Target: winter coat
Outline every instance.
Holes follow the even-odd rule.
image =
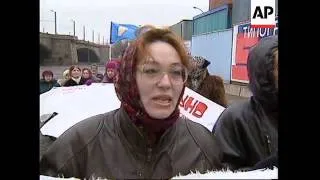
[[[79,84],[78,84],[72,79],[67,80],[64,85],[66,87],[71,86],[84,85],[85,84],[85,80],[81,77],[80,82],[79,80]]]
[[[100,83],[102,81],[103,78],[103,75],[102,74],[92,75],[91,79],[93,80],[93,82],[95,82],[95,83]],[[100,75],[102,75],[100,76]],[[102,76],[102,77],[101,77]],[[100,78],[99,78],[100,77]]]
[[[225,110],[217,121],[213,131],[215,140],[217,140],[219,148],[222,152],[221,161],[224,165],[234,170],[242,168],[250,168],[260,161],[277,152],[278,148],[278,131],[277,126],[273,124],[274,118],[266,114],[257,101],[252,96],[250,100],[233,104]]]
[[[40,160],[42,156],[51,145],[56,139],[55,137],[44,135],[43,135],[40,130],[39,135],[39,145],[40,147],[39,152]],[[40,115],[40,120],[39,125],[40,129],[49,121],[55,116],[58,114],[54,113],[51,113],[53,114],[45,114],[41,116]]]
[[[68,79],[58,79],[57,82],[60,86],[64,86],[64,85],[67,80]]]
[[[54,87],[60,87],[60,86],[57,82],[57,80],[53,79],[52,81],[48,82],[43,79],[41,79],[40,82],[40,94],[44,93],[50,90]]]
[[[95,77],[97,82],[101,82],[103,80],[104,76],[105,75],[99,73],[94,76]]]
[[[222,153],[220,160],[224,165],[232,169],[242,169],[251,168],[260,162],[271,156],[275,155],[278,151],[278,93],[273,73],[274,63],[271,59],[272,57],[272,52],[278,45],[278,40],[273,37],[262,40],[249,54],[248,59],[249,83],[249,87],[253,94],[249,100],[234,104],[227,108],[221,115],[217,121],[213,130],[213,136],[219,145],[218,146]]]
[[[139,179],[143,178],[152,179],[168,179],[180,174],[189,174],[191,170],[197,170],[203,173],[207,170],[219,169],[221,166],[217,161],[216,145],[212,139],[209,131],[203,126],[185,118],[180,117],[172,127],[166,130],[157,143],[152,147],[148,146],[146,135],[143,129],[139,128],[130,120],[128,115],[123,108],[92,117],[77,124],[68,130],[57,139],[43,156],[40,162],[40,174],[50,176],[57,176],[83,178],[98,177],[114,179]]]
[[[279,168],[278,163],[278,153],[276,153],[262,160],[255,164],[255,165],[252,170],[263,169],[273,169],[275,167]]]
[[[105,74],[101,82],[104,83],[114,83],[115,79],[116,78],[109,78],[107,74]]]
[[[227,107],[228,103],[226,98],[224,84],[222,78],[218,76],[214,75],[208,75],[210,74],[206,71],[207,74],[203,81],[201,83],[198,89],[194,91],[200,94],[210,100],[224,107]],[[188,86],[190,88],[192,87],[189,83]]]

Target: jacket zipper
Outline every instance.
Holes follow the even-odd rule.
[[[148,166],[144,169],[147,169],[147,172],[145,172],[145,177],[143,178],[149,178],[147,179],[151,178],[151,174],[153,167],[152,167],[153,165],[151,164],[152,158],[152,153],[153,149],[151,147],[147,147],[147,152],[146,163],[147,161],[146,166]]]
[[[271,143],[270,136],[268,135],[266,135],[267,147],[267,149],[270,156],[271,154]]]

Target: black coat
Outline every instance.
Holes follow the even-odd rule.
[[[66,87],[71,86],[84,85],[85,84],[85,80],[81,77],[80,82],[79,80],[79,84],[76,83],[78,82],[76,82],[72,79],[67,80],[64,85]]]
[[[279,168],[278,167],[278,153],[276,153],[262,160],[257,163],[256,164],[253,168],[252,170],[263,169],[273,169],[275,167]]]
[[[216,147],[210,135],[210,131],[201,125],[189,120],[180,117],[175,124],[164,133],[157,144],[153,147],[149,147],[146,137],[132,122],[126,112],[122,108],[105,114],[92,117],[77,124],[68,130],[57,139],[43,156],[40,162],[40,174],[45,175],[54,176],[63,175],[63,177],[68,177],[85,178],[89,179],[93,176],[111,179],[168,179],[180,174],[189,174],[191,170],[197,170],[204,173],[208,170],[213,170],[221,167],[218,162],[217,155],[214,150]]]
[[[218,146],[222,153],[220,160],[222,163],[231,169],[253,168],[257,163],[262,161],[278,152],[278,91],[275,84],[275,79],[273,74],[274,62],[272,55],[273,50],[278,46],[278,42],[277,37],[267,37],[260,42],[249,54],[248,59],[249,83],[249,87],[253,95],[249,100],[239,103],[233,104],[222,113],[213,129],[213,136],[219,145]]]
[[[48,82],[43,79],[41,79],[39,85],[40,83],[40,94],[44,93],[50,90],[54,87],[60,87],[60,86],[57,82],[57,80],[53,79],[52,81]]]
[[[239,103],[234,104],[227,108],[218,119],[213,131],[215,140],[217,141],[219,149],[223,152],[220,160],[224,165],[233,170],[244,168],[252,168],[257,163],[277,152],[278,148],[278,132],[277,125],[274,124],[275,118],[266,114],[266,113],[255,99],[251,97],[249,100]]]

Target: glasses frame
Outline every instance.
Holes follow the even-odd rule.
[[[171,77],[169,72],[169,68],[166,68],[164,71],[162,67],[161,69],[161,75],[162,73],[161,77],[160,77],[156,79],[159,79],[154,82],[157,83],[164,77],[164,74],[167,74],[169,78],[171,83],[175,85],[185,84],[187,82],[188,76],[188,70],[182,63],[181,66],[183,68],[185,72],[185,76],[183,82],[180,82],[182,83],[176,81]],[[151,78],[145,73],[144,69],[147,64],[146,62],[145,64],[139,65],[137,65],[137,72],[138,70],[141,74],[141,76],[145,76],[146,79]]]

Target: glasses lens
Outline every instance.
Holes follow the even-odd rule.
[[[186,82],[187,78],[188,75],[187,70],[183,65],[176,65],[170,66],[168,70],[164,70],[160,68],[160,66],[152,64],[145,64],[144,66],[143,64],[142,71],[143,75],[150,80],[158,82],[163,76],[165,71],[167,75],[168,75],[172,83],[177,84],[182,84]]]
[[[175,65],[170,68],[169,73],[171,79],[174,83],[179,84],[185,83],[185,82],[187,79],[187,69],[182,65]]]

